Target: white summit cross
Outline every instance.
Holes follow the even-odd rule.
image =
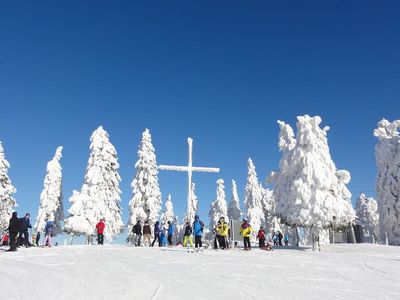
[[[160,165],[157,167],[161,170],[176,171],[187,172],[188,174],[188,181],[187,204],[187,216],[191,216],[191,198],[192,176],[192,172],[211,172],[218,173],[220,169],[219,168],[197,167],[193,167],[192,164],[192,148],[193,140],[189,136],[188,141],[188,166],[176,166]],[[187,221],[191,222],[194,220],[189,220]]]

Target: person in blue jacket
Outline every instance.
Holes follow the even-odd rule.
[[[193,234],[195,237],[195,248],[201,248],[202,246],[202,236],[204,228],[204,224],[200,219],[198,215],[196,215],[195,218],[195,220],[193,224]]]
[[[172,241],[172,237],[174,233],[174,229],[175,230],[173,222],[169,221],[166,223],[169,225],[168,230],[168,242],[169,246],[172,246],[173,245]]]

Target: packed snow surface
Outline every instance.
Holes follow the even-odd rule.
[[[255,248],[250,251],[235,249],[225,251],[206,250],[202,253],[187,253],[183,247],[163,248],[136,248],[119,245],[89,246],[62,246],[50,248],[42,248],[20,249],[15,253],[0,252],[0,287],[1,293],[7,293],[7,299],[213,299],[391,299],[400,299],[400,247],[365,244],[352,245],[344,244],[322,246],[322,252],[313,252],[308,249],[279,248],[269,252]]]

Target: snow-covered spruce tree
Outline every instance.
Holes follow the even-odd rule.
[[[196,183],[192,182],[190,204],[188,207],[187,212],[183,220],[183,224],[185,224],[188,220],[190,224],[193,224],[194,220],[194,218],[198,210],[198,201],[197,197],[195,193],[195,184]]]
[[[209,228],[211,233],[213,229],[214,228],[221,217],[225,217],[225,221],[228,222],[228,211],[226,198],[225,191],[224,180],[222,179],[218,179],[217,181],[217,185],[216,200],[211,203],[209,212],[210,224]]]
[[[142,134],[142,138],[138,152],[138,159],[135,165],[136,173],[131,185],[132,189],[132,197],[129,203],[129,217],[128,228],[130,233],[132,227],[139,219],[143,221],[147,219],[153,225],[159,218],[162,202],[161,194],[158,181],[158,173],[155,150],[152,144],[151,134],[147,128]]]
[[[3,147],[0,141],[0,231],[1,231],[7,228],[9,224],[9,220],[15,207],[17,206],[16,202],[12,195],[16,193],[16,189],[12,184],[10,179],[8,175],[8,170],[10,166],[9,162],[6,160]]]
[[[261,200],[262,208],[264,215],[265,224],[266,228],[264,229],[269,230],[273,229],[276,230],[280,230],[280,224],[279,226],[280,220],[274,215],[275,213],[275,202],[273,196],[273,192],[272,190],[267,188],[263,188],[261,184],[260,183],[260,187],[262,194],[262,198]]]
[[[378,138],[378,142],[375,148],[375,152],[378,174],[376,185],[377,197],[379,216],[380,240],[383,242],[387,242],[392,245],[400,245],[400,135],[399,131],[400,125],[400,119],[393,122],[383,119],[378,124],[378,128],[374,130],[374,136]]]
[[[273,194],[276,204],[276,212],[287,225],[311,228],[319,235],[326,228],[338,228],[347,227],[355,220],[355,212],[351,205],[350,199],[351,195],[346,186],[350,179],[350,174],[346,171],[337,171],[330,155],[326,136],[330,127],[320,128],[321,118],[317,116],[313,117],[306,115],[297,117],[297,125],[298,131],[295,140],[293,131],[290,126],[281,121],[277,121],[281,130],[279,138],[279,145],[282,156],[279,166],[280,170],[272,173],[269,180],[274,184]]]
[[[262,201],[263,193],[262,188],[258,180],[256,169],[250,157],[247,164],[248,168],[247,180],[245,190],[245,198],[244,203],[247,209],[247,215],[248,221],[252,227],[254,231],[253,237],[255,233],[259,230],[260,226],[265,226],[265,217],[262,205]]]
[[[167,227],[167,222],[170,221],[174,222],[174,224],[177,224],[178,220],[175,214],[174,213],[173,204],[171,194],[168,194],[165,204],[165,209],[161,216],[161,225]]]
[[[62,230],[60,221],[64,220],[63,200],[62,185],[62,169],[60,164],[60,160],[62,156],[62,151],[63,147],[59,146],[56,150],[55,154],[52,160],[47,163],[47,172],[44,181],[44,187],[40,196],[40,204],[35,226],[35,230],[42,233],[46,224],[46,219],[53,220],[55,227],[55,236],[63,231]]]
[[[377,238],[379,230],[379,218],[377,202],[371,197],[367,198],[365,194],[361,193],[357,201],[356,206],[357,224],[361,225],[363,228],[365,241],[375,242]]]
[[[69,200],[71,204],[68,217],[65,221],[64,227],[64,231],[72,235],[86,235],[88,238],[95,233],[95,226],[100,219],[104,219],[106,225],[104,233],[106,238],[110,240],[116,235],[122,232],[123,227],[123,223],[121,219],[120,194],[119,183],[121,180],[118,170],[119,166],[117,157],[117,153],[114,147],[110,142],[108,133],[100,125],[93,133],[90,139],[90,154],[83,185],[80,192],[74,191]]]
[[[230,202],[228,210],[228,218],[231,220],[240,220],[243,214],[240,208],[240,202],[237,190],[237,186],[235,180],[232,179],[232,193]]]

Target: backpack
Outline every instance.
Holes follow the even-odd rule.
[[[132,228],[132,231],[135,235],[137,232],[137,224],[135,224]]]

